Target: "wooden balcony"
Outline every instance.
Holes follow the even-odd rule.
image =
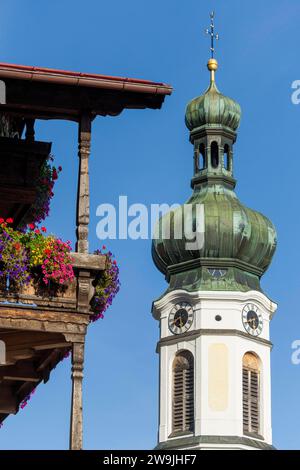
[[[77,349],[78,365],[80,370],[80,359],[87,327],[93,312],[91,307],[94,294],[94,283],[104,269],[106,260],[105,256],[91,255],[72,253],[75,281],[61,288],[45,288],[33,281],[20,292],[11,292],[1,285],[0,294],[0,340],[6,344],[6,356],[5,365],[0,366],[0,423],[10,414],[16,414],[22,402],[41,381],[47,382],[51,372],[73,346]]]
[[[14,226],[17,226],[26,215],[27,212],[35,201],[37,196],[36,191],[36,181],[42,165],[49,155],[51,150],[51,143],[26,140],[8,137],[0,137],[0,213],[3,218],[14,217]]]
[[[58,310],[62,313],[80,313],[89,315],[93,315],[92,302],[95,291],[94,282],[105,268],[105,255],[98,255],[75,253],[71,253],[73,269],[75,274],[75,280],[72,282],[62,286],[50,283],[47,287],[40,279],[40,275],[36,278],[33,276],[29,284],[17,291],[4,284],[0,288],[0,310],[4,307],[13,308],[26,308],[50,311]]]
[[[34,124],[37,119],[61,119],[78,123],[78,179],[76,219],[76,253],[73,253],[75,281],[59,290],[50,285],[50,289],[42,288],[40,283],[34,281],[21,291],[15,292],[4,285],[0,286],[0,339],[6,347],[6,363],[0,365],[0,423],[10,414],[16,414],[23,399],[42,381],[47,382],[52,371],[68,351],[72,351],[72,389],[70,435],[70,449],[81,450],[83,437],[82,414],[82,388],[85,335],[91,319],[94,284],[105,268],[105,257],[89,255],[89,243],[88,239],[90,203],[89,180],[89,163],[92,123],[97,116],[116,116],[126,109],[160,109],[166,96],[171,94],[172,88],[166,84],[134,79],[7,64],[0,64],[0,81],[5,90],[5,99],[0,105],[0,218],[14,218],[15,228],[20,223],[36,199],[35,176],[49,154],[51,144],[34,141]],[[20,139],[25,128],[25,139]]]

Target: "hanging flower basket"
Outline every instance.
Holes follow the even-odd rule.
[[[63,296],[64,292],[76,294],[75,276],[72,263],[71,245],[69,241],[65,242],[53,235],[47,235],[45,227],[38,228],[33,224],[29,224],[26,231],[19,231],[12,227],[13,219],[0,219],[0,290],[7,295],[11,293],[33,295],[45,298]],[[96,250],[95,255],[106,255],[106,267],[93,282],[95,293],[91,301],[92,321],[103,318],[104,313],[111,304],[120,287],[118,266],[111,252],[105,252],[106,248],[102,246],[102,250]]]
[[[61,165],[57,168],[53,165],[54,157],[50,154],[48,158],[42,165],[39,174],[34,184],[36,188],[36,197],[35,201],[26,215],[23,219],[19,227],[23,229],[26,228],[27,224],[30,222],[37,224],[41,223],[49,214],[50,210],[50,204],[51,200],[54,195],[53,190],[55,183],[58,178],[59,174],[62,170]]]
[[[94,252],[94,254],[101,255],[105,254],[107,258],[105,271],[99,277],[95,282],[95,294],[92,301],[92,308],[94,312],[92,319],[92,322],[104,317],[104,313],[111,304],[114,298],[120,289],[119,273],[119,269],[113,255],[110,251],[106,252],[106,248],[104,245],[101,250],[99,249]]]

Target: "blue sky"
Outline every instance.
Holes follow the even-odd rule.
[[[219,69],[217,77],[218,88],[241,103],[243,115],[235,150],[235,176],[238,180],[237,194],[245,204],[266,214],[274,223],[278,232],[278,247],[273,263],[262,281],[265,292],[280,305],[272,323],[272,396],[274,445],[280,449],[300,448],[299,420],[300,367],[291,364],[291,343],[300,337],[299,286],[299,185],[300,163],[299,145],[300,107],[291,103],[291,83],[300,78],[299,41],[300,2],[296,0],[283,0],[242,2],[238,0],[204,1],[153,0],[149,2],[134,0],[109,2],[68,0],[45,2],[30,0],[2,0],[1,5],[0,30],[0,61],[162,81],[172,84],[175,92],[166,101],[161,111],[126,111],[116,118],[99,118],[94,122],[91,163],[91,208],[90,245],[93,250],[101,243],[96,236],[96,207],[103,202],[117,204],[119,195],[127,195],[129,203],[184,202],[189,195],[193,152],[184,123],[185,104],[206,89],[209,77],[206,66],[210,44],[203,31],[209,24],[209,10],[216,9],[216,26],[221,38],[217,46]],[[156,445],[158,405],[158,365],[155,347],[158,336],[158,326],[150,313],[152,301],[166,289],[166,283],[151,261],[150,241],[115,240],[105,243],[115,254],[120,265],[122,289],[105,318],[90,327],[87,340],[84,393],[84,443],[86,449],[152,448]],[[40,386],[27,408],[7,420],[0,432],[0,449],[67,449],[70,405],[70,360],[65,360],[52,374],[50,383]],[[76,126],[72,122],[41,122],[36,128],[36,139],[53,141],[53,152],[63,171],[56,188],[50,216],[46,223],[49,230],[67,239],[74,240],[74,225],[77,160]]]

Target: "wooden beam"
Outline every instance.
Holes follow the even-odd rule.
[[[33,332],[48,333],[68,334],[75,338],[76,336],[80,337],[85,334],[89,321],[88,315],[78,315],[74,310],[70,312],[65,311],[61,308],[52,309],[40,308],[30,309],[30,306],[21,308],[8,306],[3,304],[4,305],[0,305],[0,325],[2,329],[24,331],[24,330]]]
[[[38,382],[41,380],[41,376],[37,373],[32,363],[28,362],[20,362],[16,364],[8,366],[0,367],[0,380],[18,381],[31,382]]]
[[[35,138],[35,128],[34,130],[35,119],[27,119],[25,120],[26,124],[26,129],[25,140],[30,142],[34,142]]]
[[[14,203],[31,204],[35,201],[36,197],[36,189],[34,188],[22,187],[20,188],[8,186],[1,184],[0,193],[0,200],[6,203]]]
[[[23,360],[32,358],[33,357],[35,353],[33,349],[31,348],[22,348],[24,349],[12,350],[7,349],[7,353],[6,351],[7,357],[7,362],[10,363],[14,363],[19,360]]]
[[[78,131],[78,146],[79,168],[78,178],[77,199],[77,209],[76,220],[77,228],[76,232],[77,238],[76,247],[76,251],[80,253],[88,253],[89,249],[88,240],[88,230],[90,206],[89,181],[89,161],[91,137],[91,125],[92,119],[89,114],[83,114],[80,119]]]
[[[41,372],[49,366],[50,366],[51,370],[57,363],[58,357],[61,353],[61,350],[59,349],[55,349],[49,352],[51,353],[47,355],[46,356],[39,365],[37,369],[37,372]]]
[[[24,117],[34,119],[41,119],[48,120],[52,119],[65,120],[76,122],[78,122],[78,111],[76,111],[60,108],[62,109],[52,107],[44,108],[39,106],[29,105],[31,106],[20,104],[19,103],[14,105],[2,105],[4,113],[11,116]]]
[[[72,398],[71,411],[70,434],[70,450],[81,450],[83,443],[83,424],[82,401],[82,384],[83,378],[84,356],[84,343],[74,343],[72,353]]]
[[[15,386],[14,394],[16,395],[17,399],[18,405],[36,388],[37,384],[30,382],[24,382],[19,384],[21,385],[18,387]]]
[[[32,348],[36,351],[40,351],[49,349],[53,349],[53,348],[57,349],[61,349],[71,347],[71,343],[63,342],[58,343],[54,343],[48,342],[50,343],[46,344],[35,346]]]
[[[22,331],[14,330],[7,330],[3,333],[0,332],[0,338],[5,342],[7,351],[12,354],[29,349],[33,351],[35,350],[52,349],[58,347],[68,347],[68,342],[66,342],[64,336],[58,333],[48,333],[44,331],[43,332],[26,330]]]
[[[16,398],[13,393],[11,386],[2,382],[1,384],[0,382],[0,413],[15,414],[17,413],[18,409],[18,404]]]
[[[92,270],[97,270],[95,271],[103,270],[105,269],[106,261],[106,256],[104,255],[85,254],[81,253],[72,252],[71,254],[72,260],[72,264],[74,268]]]

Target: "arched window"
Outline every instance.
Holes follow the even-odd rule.
[[[243,358],[243,376],[242,380],[243,384],[243,427],[244,433],[260,434],[260,362],[258,357],[253,352],[247,352]]]
[[[188,351],[181,351],[176,356],[173,362],[173,386],[172,417],[173,417],[172,428],[173,433],[192,432],[194,428],[194,359],[192,354]]]
[[[198,165],[198,169],[199,171],[203,170],[206,166],[206,160],[205,149],[205,145],[202,143],[201,143],[199,148]]]
[[[213,141],[211,144],[211,164],[213,168],[217,168],[219,165],[219,149],[218,145],[216,141]]]
[[[229,146],[230,145],[226,144],[224,146],[224,168],[228,171],[230,171],[230,153]]]

